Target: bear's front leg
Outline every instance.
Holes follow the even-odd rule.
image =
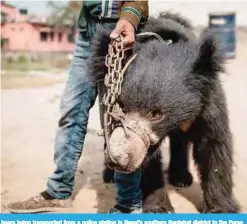
[[[112,169],[109,167],[108,166],[104,155],[104,167],[102,175],[103,177],[103,182],[106,183],[114,183],[114,171],[115,173],[114,169]],[[106,142],[105,140],[104,147],[104,151],[106,150],[107,144],[106,146]]]
[[[168,180],[169,178],[169,183],[176,187],[189,187],[193,182],[193,177],[189,170],[189,161],[188,163],[189,158],[188,153],[189,147],[189,143],[188,138],[186,134],[179,130],[174,132],[169,135],[170,139],[170,160],[169,169],[168,174],[169,172]]]
[[[169,198],[168,195],[165,190],[165,179],[163,174],[161,157],[161,153],[159,149],[155,150],[157,149],[154,148],[159,146],[150,146],[151,150],[155,153],[146,159],[148,160],[144,162],[143,167],[142,185],[143,197],[143,212],[146,213],[174,213],[174,210],[172,206]]]
[[[197,130],[195,131],[196,135],[194,145],[193,155],[199,171],[201,180],[201,185],[204,197],[204,204],[202,212],[207,213],[239,213],[239,206],[233,196],[233,185],[232,172],[233,162],[232,137],[228,125],[228,119],[226,109],[218,108],[216,105],[213,109],[211,108],[204,112],[203,117],[197,124]]]

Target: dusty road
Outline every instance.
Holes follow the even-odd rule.
[[[24,199],[41,191],[45,188],[46,179],[51,173],[54,167],[53,162],[53,146],[57,122],[59,117],[59,110],[60,96],[64,86],[63,84],[58,84],[47,88],[2,90],[2,144],[1,167],[1,188],[2,212],[7,212],[4,208],[9,202]],[[247,94],[247,59],[247,47],[246,42],[238,47],[239,57],[235,60],[231,60],[227,66],[229,75],[226,75],[222,78],[228,101],[231,127],[234,137],[235,161],[236,165],[234,169],[235,193],[237,198],[242,206],[242,211],[247,213],[247,196],[246,192],[247,178],[247,148],[246,144],[247,134],[247,106],[246,102]],[[81,158],[76,177],[76,186],[74,194],[74,208],[67,212],[94,213],[105,212],[114,204],[115,190],[112,185],[106,185],[102,184],[101,174],[103,157],[102,150],[102,139],[96,134],[100,127],[98,112],[98,104],[91,111],[88,129],[89,129],[82,158]],[[200,190],[196,182],[193,186],[186,190],[178,192],[171,190],[170,193],[171,199],[176,212],[197,212],[195,207],[200,201]]]

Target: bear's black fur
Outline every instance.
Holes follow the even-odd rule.
[[[174,14],[167,12],[165,12],[160,14],[159,18],[163,20],[159,20],[151,18],[149,20],[142,32],[150,31],[155,32],[162,36],[166,40],[172,40],[173,43],[177,43],[179,40],[187,41],[196,37],[192,31],[192,27],[191,23],[183,18],[178,14]],[[187,187],[191,185],[193,181],[192,175],[190,173],[188,169],[188,150],[187,143],[186,139],[173,141],[173,137],[171,135],[170,139],[171,143],[170,150],[172,155],[177,155],[176,157],[171,156],[170,166],[169,171],[169,183],[177,187]],[[105,165],[105,168],[103,172],[103,179],[105,183],[109,183],[114,182],[114,171]],[[97,45],[94,46],[97,53],[101,52],[104,54],[107,50],[107,44],[110,38],[105,38],[101,44],[101,46]],[[95,62],[90,65],[97,63],[103,60],[100,53],[97,57],[92,60]],[[100,67],[102,63],[97,67],[92,69],[93,71],[97,71],[94,69],[98,69],[99,73],[106,68],[104,66]],[[140,42],[145,44],[146,40],[150,40],[150,36],[146,38],[142,37]],[[96,49],[99,46],[101,49]]]
[[[126,72],[122,86],[122,92],[119,99],[125,113],[136,111],[143,115],[154,110],[159,111],[165,115],[165,119],[159,123],[153,125],[153,130],[160,139],[159,143],[150,147],[147,156],[148,161],[143,169],[143,179],[142,188],[144,196],[143,212],[167,212],[173,210],[167,194],[164,190],[165,182],[162,171],[161,156],[159,149],[161,140],[168,135],[170,139],[171,159],[169,173],[169,180],[176,185],[184,184],[189,185],[192,181],[192,177],[188,170],[187,153],[188,141],[193,142],[193,157],[199,171],[204,198],[204,207],[202,212],[213,212],[234,213],[239,211],[239,204],[234,200],[232,190],[233,186],[232,173],[233,158],[232,139],[229,125],[226,101],[219,77],[220,72],[224,72],[223,60],[219,52],[218,46],[212,34],[206,31],[198,38],[193,34],[191,24],[181,17],[169,13],[161,15],[158,19],[150,18],[141,32],[154,32],[158,34],[165,40],[172,40],[172,44],[167,45],[152,37],[144,38],[138,37],[132,52],[137,54],[136,60],[129,66]],[[91,60],[92,79],[96,80],[103,79],[106,72],[104,61],[108,48],[110,31],[98,27],[97,36],[93,42],[93,52]],[[181,124],[192,121],[191,125],[185,130],[181,129]]]

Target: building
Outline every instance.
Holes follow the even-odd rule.
[[[35,15],[29,15],[27,9],[18,9],[12,5],[8,4],[4,1],[1,1],[1,32],[2,50],[5,52],[22,52],[45,53],[69,53],[73,52],[76,33],[72,31],[71,27],[65,26],[59,28],[52,26],[48,25],[45,20],[43,20]]]

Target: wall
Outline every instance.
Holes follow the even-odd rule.
[[[30,49],[29,41],[30,39],[26,37],[30,37],[30,28],[31,28],[30,24],[24,23],[6,23],[2,25],[2,37],[8,39],[8,44],[7,49],[10,50],[26,50]]]
[[[15,51],[19,51],[42,52],[72,52],[74,48],[74,43],[69,43],[67,39],[67,32],[63,30],[63,37],[61,42],[58,41],[58,36],[56,33],[52,42],[49,35],[48,37],[48,41],[44,42],[40,42],[40,33],[41,29],[45,29],[46,31],[50,31],[50,27],[42,27],[38,24],[32,24],[24,22],[23,23],[19,23],[7,23],[2,26],[2,34],[3,38],[9,39],[8,46],[8,50]]]
[[[3,12],[7,14],[8,15],[8,19],[13,20],[15,20],[17,16],[18,12],[16,8],[13,8],[8,6],[1,3],[1,12]]]
[[[43,42],[41,42],[40,39],[40,31],[42,30],[50,32],[51,30],[47,27],[43,27],[43,28],[38,25],[34,25],[30,31],[30,35],[32,36],[31,40],[30,49],[32,49],[32,51],[36,51],[55,52],[72,52],[74,48],[74,43],[69,43],[67,37],[67,30],[59,31],[63,34],[61,42],[58,41],[58,32],[55,32],[54,38],[53,41],[51,39],[49,35],[48,40],[49,41]]]

